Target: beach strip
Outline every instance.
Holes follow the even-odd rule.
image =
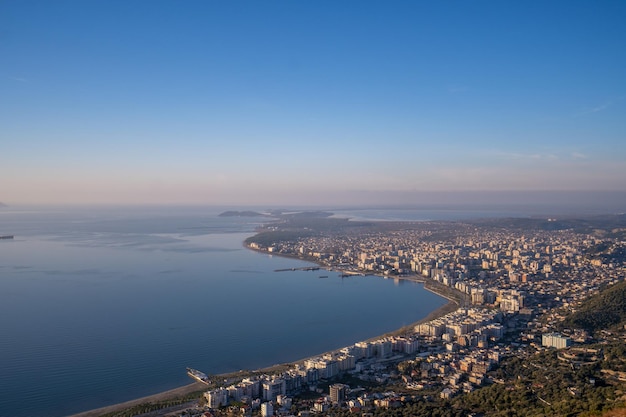
[[[163,392],[132,400],[83,412],[69,416],[70,417],[98,417],[108,413],[119,412],[141,404],[158,402],[162,401],[173,400],[198,391],[206,391],[208,387],[204,384],[199,382],[194,383]],[[432,289],[429,290],[449,300],[449,302],[438,308],[430,313],[424,318],[410,325],[389,334],[392,334],[410,330],[418,324],[426,322],[445,315],[457,309],[458,305],[457,301],[438,293]],[[273,365],[273,366],[254,371],[248,373],[270,373],[283,365]],[[182,409],[191,407],[197,401],[193,401],[186,406],[182,405],[178,407]],[[303,359],[292,363],[302,363],[307,359]],[[219,375],[224,378],[232,375],[232,374]],[[373,340],[386,336],[384,335],[370,339]]]

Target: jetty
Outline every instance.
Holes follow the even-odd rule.
[[[277,269],[273,271],[275,272],[296,271],[316,271],[320,269],[320,267],[315,266],[313,267],[305,267],[295,268]]]

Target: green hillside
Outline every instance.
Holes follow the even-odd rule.
[[[591,332],[608,329],[615,326],[626,324],[626,281],[623,281],[613,286],[608,288],[593,296],[583,303],[577,311],[566,318],[563,323],[564,327],[585,329]]]

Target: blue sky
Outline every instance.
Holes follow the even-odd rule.
[[[10,204],[30,203],[303,204],[420,203],[429,192],[472,193],[504,191],[626,192],[626,1],[423,1],[62,1],[4,0],[0,5],[0,201]]]

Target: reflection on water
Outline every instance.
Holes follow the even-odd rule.
[[[294,360],[347,345],[401,327],[422,318],[446,301],[414,284],[372,277],[339,278],[335,273],[323,271],[329,279],[318,279],[319,273],[298,271],[273,272],[308,265],[304,262],[248,251],[241,245],[262,219],[218,218],[216,213],[193,208],[180,211],[130,208],[96,212],[91,210],[16,211],[0,213],[0,230],[9,230],[17,236],[13,241],[0,242],[0,357],[0,415],[25,416],[59,416],[134,398],[191,382],[184,371],[187,365],[214,374],[240,369],[251,369]]]

